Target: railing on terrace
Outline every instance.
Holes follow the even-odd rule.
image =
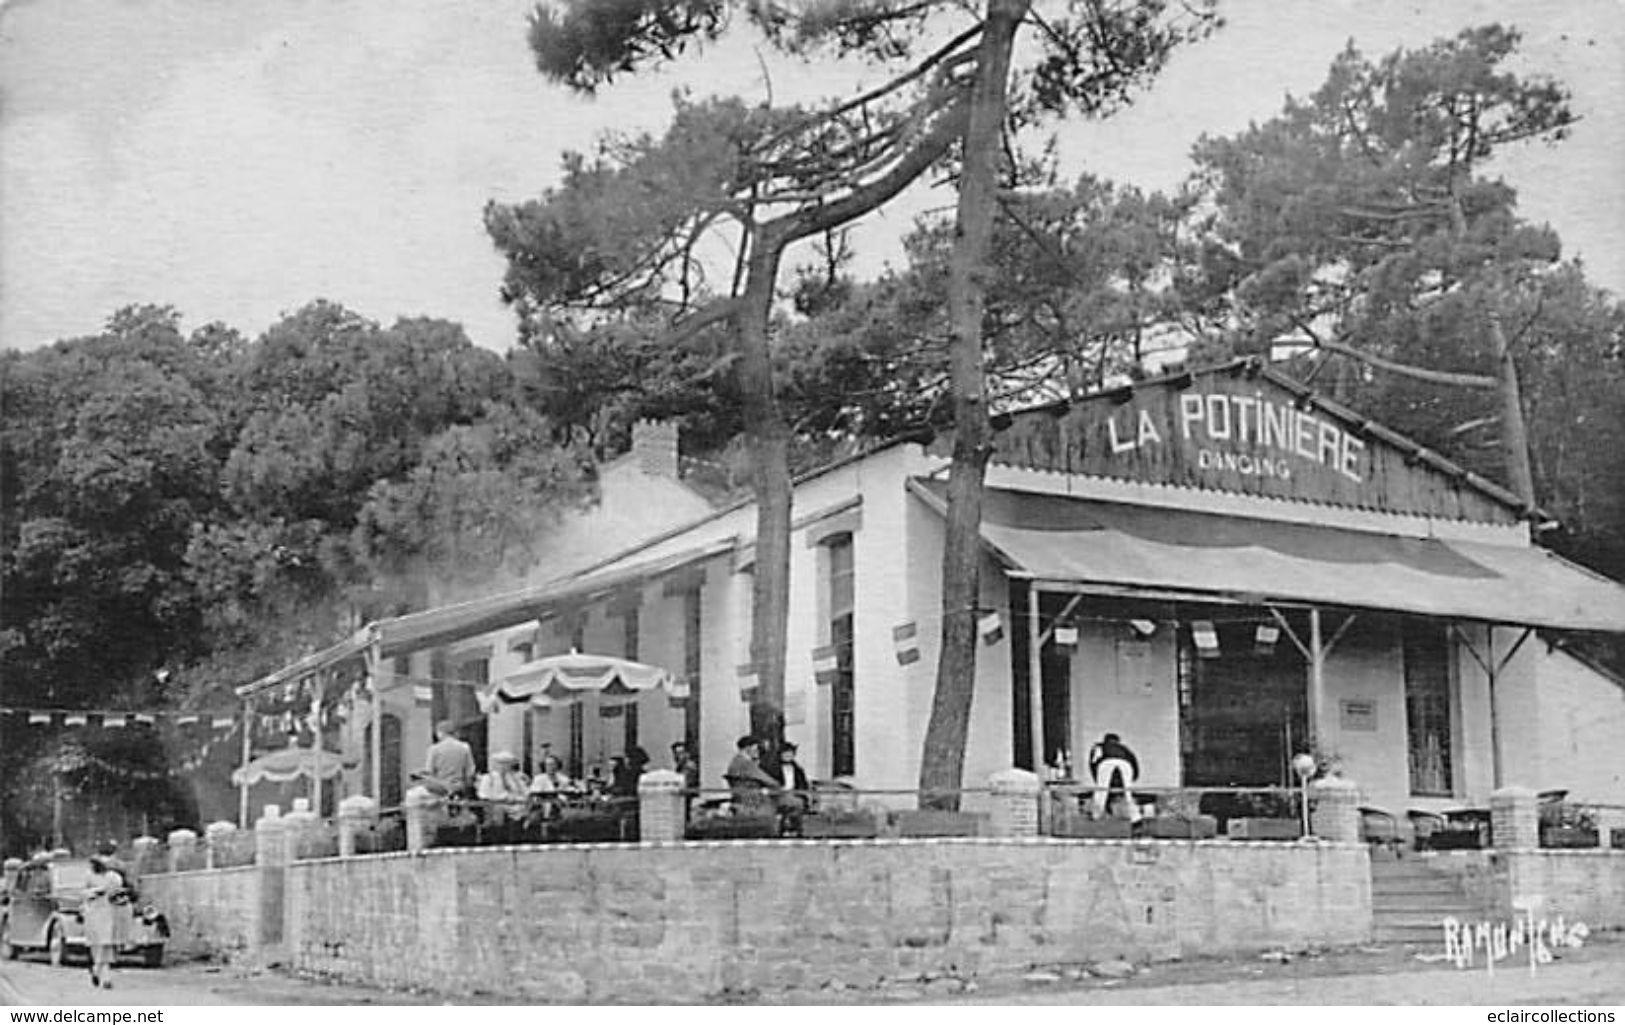
[[[1615,804],[1568,801],[1566,791],[1549,791],[1543,794],[1538,813],[1540,847],[1544,849],[1589,849],[1602,848],[1625,849],[1625,805]]]
[[[1312,791],[1281,787],[1132,787],[1131,793],[1100,791],[1092,785],[1073,781],[1046,781],[1030,799],[976,787],[958,792],[959,810],[943,810],[943,794],[819,785],[806,792],[760,792],[740,796],[723,789],[676,791],[682,806],[681,837],[692,840],[798,840],[992,836],[997,802],[1030,800],[1028,832],[1059,839],[1202,840],[1295,840],[1304,836],[1317,802]],[[355,855],[407,851],[410,813],[422,815],[421,843],[439,848],[578,843],[638,843],[642,802],[633,796],[537,796],[523,804],[454,799],[417,810],[394,806],[345,824]],[[151,840],[123,845],[117,854],[136,875],[255,864],[256,831],[218,828],[206,836],[170,844]],[[1544,800],[1540,808],[1540,847],[1625,849],[1625,805],[1564,803],[1560,798]],[[287,856],[297,861],[340,855],[340,821],[303,816],[287,835]]]
[[[1056,837],[1091,838],[1206,839],[1221,837],[1250,840],[1288,840],[1303,837],[1309,825],[1308,813],[1314,808],[1314,798],[1303,789],[1280,787],[1131,787],[1124,792],[1077,781],[1049,781],[1045,785],[1043,832]]]

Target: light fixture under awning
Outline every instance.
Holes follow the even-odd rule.
[[[1578,566],[1542,548],[1439,540],[990,488],[984,493],[983,541],[1008,568],[1041,580],[1130,593],[1142,591],[1200,600],[1258,603],[1277,601],[1361,608],[1545,628],[1625,633],[1625,586]],[[939,512],[944,508],[946,489],[942,481],[915,479],[910,488]]]

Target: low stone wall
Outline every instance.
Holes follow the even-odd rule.
[[[1308,943],[1335,944],[1368,940],[1372,929],[1368,853],[1360,845],[943,839],[939,840],[756,842],[442,850],[291,863],[285,868],[280,955],[299,970],[382,986],[426,986],[450,995],[495,994],[531,1001],[695,1001],[728,989],[872,984],[880,977],[934,970],[982,971],[1123,957],[1154,959]],[[154,895],[182,911],[190,936],[218,938],[226,948],[256,934],[249,914],[204,910],[215,903],[254,906],[253,878],[231,871],[155,877]]]
[[[242,957],[258,948],[260,935],[261,873],[256,867],[248,866],[220,869],[144,875],[140,882],[143,900],[152,902],[166,914],[171,930],[169,950],[180,955]]]
[[[1593,930],[1625,928],[1625,850],[1545,850],[1510,852],[1506,856],[1512,897],[1519,902],[1539,898],[1537,914],[1555,918],[1559,914],[1570,922],[1583,922]]]

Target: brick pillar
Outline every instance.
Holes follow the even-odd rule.
[[[287,865],[289,860],[288,823],[282,818],[277,805],[265,805],[262,818],[254,825],[258,890],[257,899],[258,927],[253,946],[254,951],[268,960],[274,958],[284,941],[284,924],[286,916],[285,887]]]
[[[157,849],[160,843],[158,838],[150,836],[139,836],[132,841],[132,847],[135,871],[139,875],[155,871],[161,871],[161,867],[158,863]]]
[[[639,803],[639,836],[642,843],[671,843],[683,840],[686,826],[684,779],[678,772],[664,769],[654,769],[640,776],[638,787]]]
[[[1503,850],[1536,850],[1539,846],[1538,798],[1535,791],[1524,787],[1507,786],[1493,792],[1490,798],[1492,833],[1491,842],[1493,847]]]
[[[1360,839],[1359,790],[1354,783],[1340,777],[1330,776],[1311,783],[1308,788],[1313,803],[1311,827],[1315,836],[1328,841],[1340,843],[1358,843]]]
[[[338,808],[338,844],[340,857],[353,857],[356,853],[358,835],[378,822],[378,808],[376,802],[364,795],[353,795],[341,801]]]
[[[284,866],[287,861],[287,822],[280,817],[279,809],[273,805],[265,806],[265,814],[254,826],[256,853],[256,863],[263,866]]]
[[[186,870],[195,867],[194,862],[198,837],[195,832],[187,829],[177,829],[168,833],[169,861],[169,871],[174,872]]]
[[[1038,809],[1042,782],[1036,774],[1015,767],[994,773],[989,779],[989,787],[992,793],[990,823],[992,835],[996,837],[1032,837],[1038,835]]]
[[[412,787],[403,798],[407,851],[414,853],[420,853],[429,847],[442,800],[424,787]]]
[[[299,859],[301,848],[305,839],[314,835],[320,828],[320,819],[310,808],[310,801],[304,798],[294,799],[294,809],[282,817],[286,827],[287,859],[290,863]]]
[[[230,842],[237,832],[237,826],[231,822],[222,820],[209,823],[204,830],[206,867],[213,869],[221,866],[224,847]]]

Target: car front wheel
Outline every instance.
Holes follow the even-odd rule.
[[[65,960],[65,940],[60,926],[53,923],[50,927],[47,946],[49,962],[54,968],[62,966]]]
[[[142,947],[141,956],[143,965],[148,968],[158,968],[162,965],[164,954],[164,947],[161,943]]]
[[[13,960],[19,956],[19,950],[11,941],[9,919],[0,920],[0,959]]]

